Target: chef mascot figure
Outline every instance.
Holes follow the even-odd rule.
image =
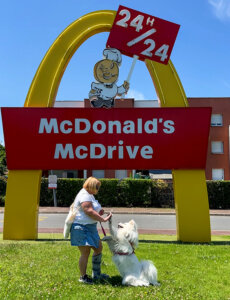
[[[99,108],[101,107],[110,108],[114,106],[114,99],[117,95],[120,96],[128,92],[129,87],[129,83],[126,81],[124,81],[124,84],[118,87],[116,84],[119,74],[119,66],[121,65],[122,59],[120,51],[114,48],[107,48],[109,49],[104,49],[103,54],[105,58],[95,64],[94,69],[94,77],[99,82],[92,82],[91,87],[89,94],[89,98],[93,107]]]

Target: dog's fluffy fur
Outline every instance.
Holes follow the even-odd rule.
[[[122,285],[141,286],[158,285],[157,278],[157,270],[151,261],[139,261],[134,252],[134,250],[138,244],[138,235],[137,226],[134,220],[132,220],[127,223],[119,223],[117,228],[112,227],[112,221],[109,222],[109,227],[111,236],[105,236],[101,241],[106,241],[113,255],[113,260],[122,277]]]

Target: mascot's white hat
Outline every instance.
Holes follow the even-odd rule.
[[[120,51],[118,49],[112,48],[106,48],[105,50],[104,48],[103,54],[107,60],[108,59],[114,61],[118,63],[118,65],[120,65],[122,61],[122,57]]]

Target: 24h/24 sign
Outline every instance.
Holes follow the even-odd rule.
[[[160,63],[167,64],[173,48],[180,25],[140,12],[120,5],[112,27],[106,46],[119,49],[124,54],[130,56],[137,55],[140,60],[150,59]]]

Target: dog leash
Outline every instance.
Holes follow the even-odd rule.
[[[106,235],[106,233],[100,221],[101,228],[104,235],[105,237]]]
[[[100,221],[101,228],[104,235],[105,237],[106,235],[106,233]]]

